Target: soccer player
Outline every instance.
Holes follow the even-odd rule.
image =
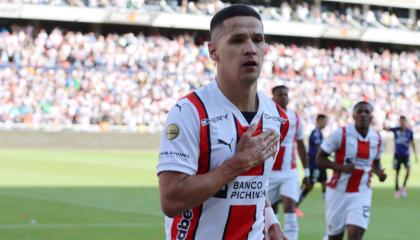
[[[411,143],[415,158],[417,163],[418,162],[416,150],[413,136],[413,132],[408,126],[407,120],[405,116],[401,116],[399,120],[401,125],[398,127],[390,128],[384,127],[384,130],[392,131],[394,135],[394,141],[395,145],[394,152],[395,150],[394,157],[393,166],[396,172],[395,181],[395,190],[394,197],[398,199],[402,196],[403,197],[407,197],[407,191],[406,187],[407,183],[410,173],[410,143]],[[406,173],[403,184],[401,190],[399,187],[399,174],[402,163],[406,169]]]
[[[265,235],[270,239],[286,239],[266,195],[268,180],[279,145],[288,131],[288,122],[286,113],[270,99],[256,89],[263,61],[265,42],[262,22],[259,13],[245,5],[232,5],[218,12],[212,19],[210,25],[211,41],[208,46],[211,59],[217,64],[217,76],[215,80],[178,101],[168,114],[160,149],[159,161],[157,167],[161,205],[165,215],[166,239],[264,239]]]
[[[316,160],[320,168],[329,168],[334,170],[333,175],[327,185],[325,200],[325,215],[328,235],[330,240],[341,240],[347,228],[348,240],[360,240],[368,226],[370,214],[372,192],[370,185],[372,173],[376,174],[381,182],[385,181],[387,176],[381,167],[380,160],[381,154],[383,147],[383,142],[379,132],[370,127],[372,120],[372,107],[368,102],[362,101],[356,104],[353,109],[353,118],[356,124],[350,124],[344,127],[338,129],[326,140],[321,145]],[[335,161],[330,161],[328,158],[333,151],[335,154]]]
[[[309,187],[309,173],[307,157],[304,141],[303,129],[303,125],[297,113],[287,108],[289,100],[288,95],[288,88],[284,85],[273,87],[272,92],[274,101],[278,103],[284,110],[285,108],[289,121],[289,130],[283,143],[282,143],[274,164],[272,173],[269,179],[269,198],[272,202],[274,211],[277,213],[278,204],[281,198],[283,204],[284,218],[284,228],[286,235],[290,240],[294,240],[298,239],[298,226],[297,215],[295,211],[296,203],[299,199],[300,190],[299,183],[299,178],[297,168],[295,153],[295,149],[297,144],[297,150],[304,169],[305,175],[303,181],[304,188]]]
[[[316,155],[323,140],[322,130],[326,127],[328,119],[326,115],[322,114],[318,114],[316,120],[316,127],[311,133],[309,137],[309,149],[308,154],[309,160],[310,178],[309,176],[310,183],[309,188],[302,190],[299,200],[297,204],[297,209],[307,195],[313,188],[314,184],[317,182],[321,183],[323,196],[325,193],[327,177],[326,169],[320,169],[316,163],[315,160]]]

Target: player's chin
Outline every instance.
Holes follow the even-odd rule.
[[[362,127],[366,128],[370,126],[370,121],[366,119],[362,119],[359,121],[359,125]]]
[[[241,76],[241,80],[242,82],[251,83],[249,84],[255,83],[258,79],[259,75],[259,71],[255,71],[253,72],[242,73]]]

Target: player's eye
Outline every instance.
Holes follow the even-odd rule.
[[[263,37],[261,36],[257,36],[259,37],[254,37],[253,41],[256,43],[262,43],[263,41]]]
[[[230,43],[237,44],[239,44],[243,42],[243,38],[237,37],[233,38],[230,40]]]

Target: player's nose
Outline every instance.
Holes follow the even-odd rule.
[[[244,51],[245,55],[255,55],[256,53],[256,48],[255,43],[251,40],[253,39],[248,39],[244,44]]]

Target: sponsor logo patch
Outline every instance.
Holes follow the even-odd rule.
[[[283,118],[279,116],[274,116],[264,113],[263,116],[264,114],[264,119],[269,120],[270,120],[281,123],[282,124],[286,123],[289,120],[284,118]]]
[[[180,131],[178,126],[175,124],[172,124],[168,125],[166,132],[166,136],[168,140],[172,140],[178,137]]]
[[[221,121],[228,119],[228,113],[226,113],[226,114],[210,118],[206,118],[201,120],[201,124],[202,126],[206,126],[210,124],[210,123],[214,123],[214,124]]]
[[[193,216],[193,212],[191,210],[187,210],[182,214],[182,218],[178,225],[177,224],[178,231],[177,238],[178,240],[182,240],[186,239],[187,235],[189,229],[191,224],[191,220]]]
[[[171,151],[164,151],[160,153],[160,158],[165,159],[163,158],[168,158],[168,157],[170,158],[175,157],[181,159],[185,161],[189,159],[190,159],[190,155],[186,153],[177,152]]]

